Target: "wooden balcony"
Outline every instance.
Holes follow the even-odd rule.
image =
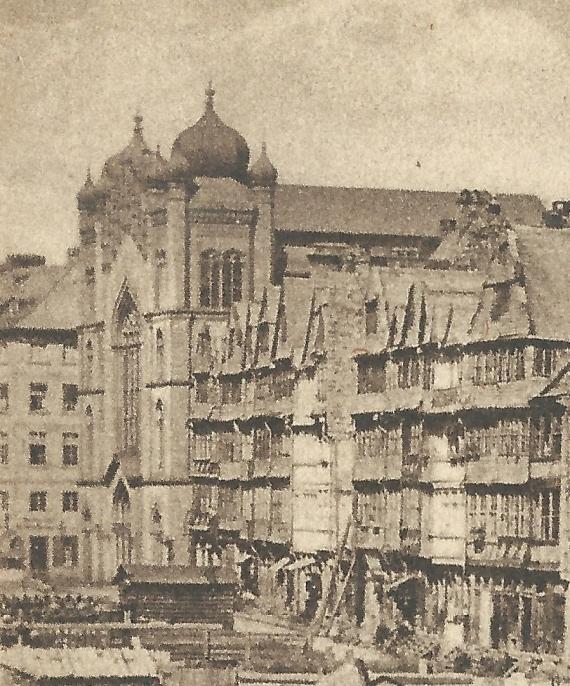
[[[561,469],[561,464],[560,460],[554,461],[548,460],[550,461],[541,460],[543,461],[534,460],[530,462],[530,478],[534,480],[557,481],[560,479]]]
[[[559,568],[560,556],[559,543],[551,542],[537,541],[533,539],[502,536],[494,540],[486,541],[482,539],[468,541],[466,552],[467,561],[473,564],[488,565],[502,567],[537,569],[548,571],[555,571]]]
[[[250,476],[251,468],[251,461],[239,460],[237,461],[228,462],[224,461],[219,464],[219,476],[220,480],[229,481],[249,480]]]
[[[270,463],[269,459],[255,459],[253,461],[252,478],[256,479],[263,478],[267,478],[270,472]]]
[[[401,476],[402,481],[418,483],[424,480],[424,475],[429,465],[429,456],[424,454],[415,454],[406,456],[402,461]]]
[[[356,530],[354,541],[354,545],[356,548],[368,550],[382,550],[387,548],[386,541],[385,531],[383,527],[371,525],[364,525],[360,524]]]
[[[261,518],[253,520],[253,539],[262,541],[263,540],[269,540],[270,536],[270,524],[268,519]]]
[[[208,461],[192,460],[190,467],[190,476],[196,478],[205,478],[218,479],[220,472],[220,464]]]
[[[465,477],[465,482],[473,484],[477,483],[488,484],[500,483],[501,484],[522,484],[527,482],[529,478],[529,464],[528,459],[522,458],[501,457],[497,455],[482,456],[479,460],[470,460],[466,462]]]
[[[286,522],[275,520],[271,520],[270,524],[269,539],[271,541],[277,543],[287,544],[291,542],[292,534],[292,529],[291,522]]]
[[[241,514],[229,513],[219,513],[219,529],[223,531],[234,532],[240,532],[243,528],[245,523],[245,519]]]
[[[353,481],[358,482],[398,480],[401,476],[401,472],[399,456],[388,456],[387,458],[377,457],[368,457],[358,458],[355,460],[353,474]]]
[[[284,457],[271,458],[270,463],[270,467],[268,476],[271,478],[282,479],[290,478],[292,470],[292,456],[282,456]]]

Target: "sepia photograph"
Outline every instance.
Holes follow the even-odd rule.
[[[570,681],[570,146],[570,0],[0,0],[0,686],[559,686]]]

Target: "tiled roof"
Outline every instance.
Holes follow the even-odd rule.
[[[169,659],[167,653],[142,649],[50,648],[46,649],[17,646],[0,652],[0,665],[38,679],[45,678],[66,678],[73,677],[82,679],[107,677],[116,678],[155,677],[160,674],[161,666],[167,666]]]
[[[0,326],[8,326],[16,319],[30,312],[45,295],[61,277],[65,270],[63,265],[42,265],[28,268],[10,268],[0,270]],[[20,309],[14,308],[11,304],[16,305],[20,303]]]
[[[190,566],[176,565],[163,566],[159,565],[126,565],[120,567],[117,573],[115,581],[119,583],[160,584],[192,584],[196,585],[223,584],[234,584],[238,582],[234,574],[224,568],[210,568],[206,570]]]
[[[57,277],[47,284],[37,305],[28,312],[14,321],[13,325],[19,328],[32,329],[49,329],[68,330],[75,329],[79,321],[79,302],[80,280],[82,276],[79,261],[75,261],[62,268]]]
[[[221,209],[244,210],[253,209],[254,205],[249,189],[231,178],[204,178],[195,179],[199,188],[192,198],[189,204],[190,209]]]
[[[278,185],[275,192],[275,224],[277,229],[283,231],[332,232],[341,233],[441,237],[440,220],[456,217],[458,193],[446,192],[388,189],[326,187],[294,185]],[[512,222],[538,225],[542,222],[543,205],[537,197],[529,195],[499,195],[497,198],[505,214]]]
[[[570,255],[570,231],[565,229],[533,228],[519,226],[515,228],[519,255],[523,267],[528,316],[530,320],[530,333],[543,338],[559,340],[570,340],[570,271],[568,267],[568,259]]]

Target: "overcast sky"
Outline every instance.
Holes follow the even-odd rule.
[[[89,165],[98,175],[104,160],[129,142],[135,110],[142,111],[147,142],[168,152],[175,135],[201,116],[206,82],[213,79],[218,114],[247,138],[254,158],[263,139],[283,182],[457,190],[469,186],[495,191],[536,193],[546,200],[570,196],[569,21],[570,1],[448,0],[241,0],[0,0],[0,256],[13,251],[41,251],[51,260],[62,260],[66,247],[76,242],[76,195]]]

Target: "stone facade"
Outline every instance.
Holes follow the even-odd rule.
[[[19,447],[31,430],[53,435],[55,455],[64,434],[78,435],[77,466],[29,465],[24,450],[10,455],[8,469],[0,465],[7,525],[24,549],[20,559],[28,566],[36,536],[78,537],[66,571],[89,583],[108,583],[120,563],[238,565],[244,588],[271,600],[276,609],[311,616],[328,593],[372,636],[380,626],[407,620],[441,632],[446,640],[560,651],[568,572],[566,368],[570,336],[560,297],[568,237],[556,229],[518,227],[541,224],[542,207],[535,197],[358,189],[281,186],[265,149],[251,168],[246,141],[218,119],[209,88],[204,116],[177,138],[169,161],[146,145],[139,116],[128,147],[108,160],[97,180],[88,177],[78,195],[79,243],[44,292],[13,308],[15,285],[7,282],[0,385],[9,385],[11,419],[4,430]],[[59,491],[45,511],[32,518],[21,510],[36,479]],[[48,384],[49,413],[26,412],[31,383]],[[77,410],[63,412],[54,393],[64,383],[78,386]],[[63,517],[51,507],[63,490],[76,492],[76,511]],[[32,357],[39,335],[48,364],[40,369]]]

